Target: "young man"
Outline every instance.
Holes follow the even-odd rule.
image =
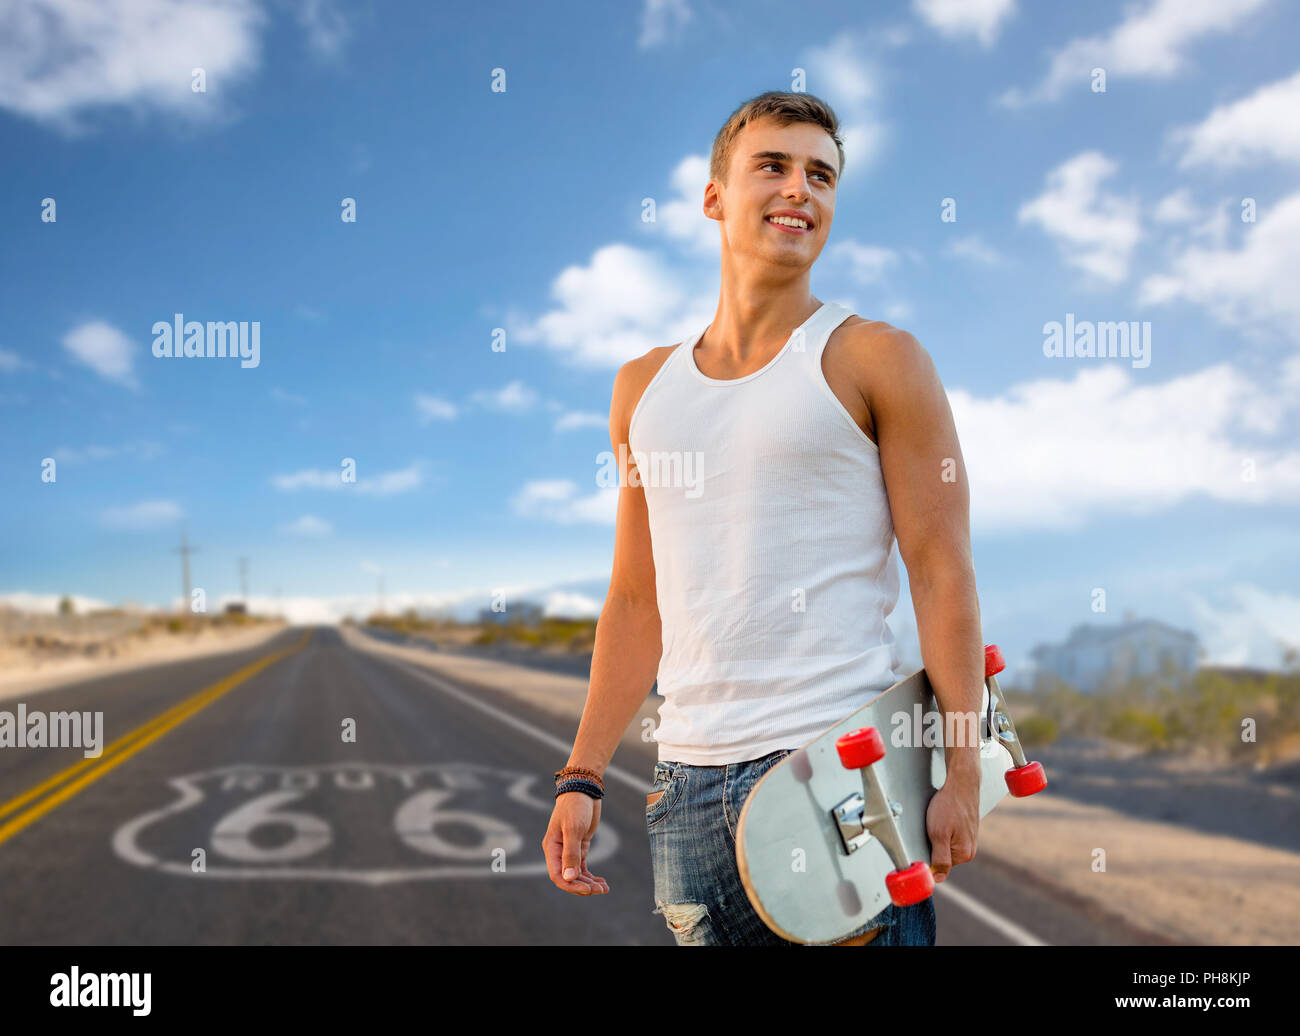
[[[904,676],[887,618],[897,601],[898,579],[891,552],[895,536],[909,575],[924,665],[943,712],[978,712],[983,684],[983,651],[969,535],[967,482],[950,407],[930,357],[909,333],[812,297],[809,272],[828,239],[844,157],[835,114],[809,94],[768,92],[737,108],[715,139],[703,211],[720,226],[722,287],[713,323],[679,345],[654,349],[620,368],[614,383],[610,419],[611,445],[629,457],[619,495],[613,573],[597,630],[589,693],[569,762],[587,786],[559,794],[543,845],[553,883],[574,895],[607,893],[608,883],[588,870],[585,857],[600,816],[599,779],[657,674],[661,694],[658,761],[646,807],[657,907],[679,944],[787,945],[756,916],[739,880],[734,829],[746,796],[766,770]],[[936,882],[974,855],[978,829],[978,746],[946,749],[947,777],[926,814]],[[891,906],[839,945],[934,944],[933,900],[903,909]],[[652,475],[635,464],[654,453],[675,462]]]

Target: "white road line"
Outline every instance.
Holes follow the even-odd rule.
[[[935,893],[943,895],[993,929],[1019,945],[1036,946],[1049,945],[1022,928],[984,905],[970,895],[951,885],[951,876],[936,886]]]
[[[379,652],[366,652],[371,655],[385,660],[462,702],[473,707],[553,748],[567,759],[572,748],[572,744],[550,734],[502,710],[458,689],[439,677],[405,662]],[[652,783],[650,769],[644,774],[638,775],[610,763],[603,772],[606,781],[612,776],[631,788],[645,793]]]
[[[536,739],[568,757],[572,745],[456,688],[437,676],[380,652],[366,652],[375,657],[380,657],[449,695]],[[936,886],[936,892],[943,895],[993,929],[1019,945],[1043,946],[1048,944],[979,902],[968,894],[952,886],[950,878]],[[611,775],[635,790],[644,791],[650,785],[646,776],[638,776],[611,763],[603,773],[607,778]]]

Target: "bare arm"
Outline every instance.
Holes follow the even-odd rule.
[[[611,583],[597,625],[588,695],[568,764],[590,768],[603,773],[628,726],[646,698],[656,676],[662,648],[660,616],[657,605],[654,568],[644,488],[630,485],[627,470],[621,468]],[[616,458],[620,447],[627,444],[629,416],[645,386],[645,373],[629,363],[616,376],[610,415],[610,438]],[[635,469],[629,453],[628,465]]]
[[[881,464],[900,552],[907,569],[916,618],[923,665],[945,719],[946,787],[953,795],[934,798],[929,816],[936,879],[946,876],[950,843],[952,864],[973,858],[978,827],[979,751],[978,720],[984,683],[983,643],[969,532],[969,487],[949,402],[930,356],[909,333],[892,329],[875,332],[869,347],[873,368],[869,404],[876,426]],[[946,733],[954,728],[962,737],[956,745]]]
[[[644,489],[630,484],[627,469],[620,467],[614,558],[610,585],[597,625],[588,694],[568,764],[604,773],[628,725],[645,700],[656,675],[663,645]],[[591,839],[599,823],[601,802],[577,791],[559,795],[542,845],[550,878],[557,887],[579,896],[609,892],[607,881],[587,870],[586,858]],[[618,447],[626,443],[631,412],[655,369],[645,358],[625,364],[616,375],[610,411],[610,437],[616,458],[622,456]]]

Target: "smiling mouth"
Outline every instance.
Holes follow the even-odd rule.
[[[782,223],[777,222],[770,218],[766,218],[764,222],[782,231],[793,234],[811,234],[812,227],[803,228]]]

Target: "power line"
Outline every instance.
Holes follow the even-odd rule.
[[[200,548],[188,544],[187,539],[185,522],[182,526],[180,547],[172,550],[173,553],[180,553],[182,561],[182,573],[183,595],[181,610],[186,611],[191,610],[191,582],[189,558],[191,553],[196,553]]]

